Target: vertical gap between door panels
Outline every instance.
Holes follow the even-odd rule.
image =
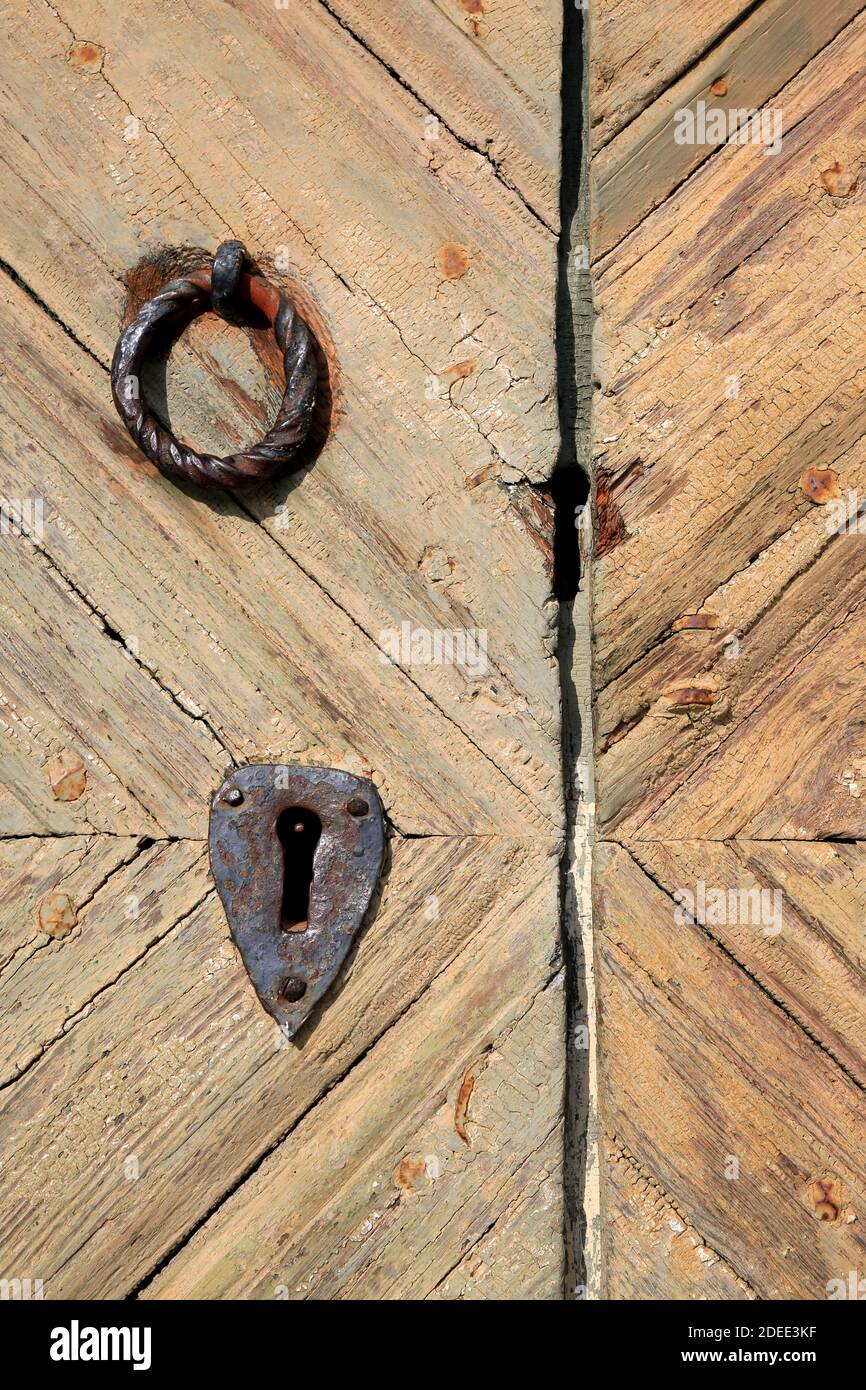
[[[589,553],[591,354],[592,305],[589,266],[587,71],[588,19],[578,0],[564,0],[561,93],[560,231],[556,296],[556,363],[560,446],[551,483],[554,511],[554,590],[559,603],[558,653],[562,718],[562,767],[566,814],[566,841],[561,863],[560,898],[561,932],[566,975],[566,1052],[563,1155],[564,1223],[563,1296],[567,1299],[597,1296],[599,1223],[597,1140],[595,1112],[594,1005],[589,881],[594,804],[589,682],[590,646],[588,578],[580,557]]]

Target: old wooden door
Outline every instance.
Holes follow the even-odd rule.
[[[0,990],[0,1275],[42,1281],[45,1297],[559,1297],[562,1273],[562,977],[557,928],[562,807],[549,504],[542,490],[558,448],[553,324],[558,194],[560,7],[557,0],[490,6],[478,0],[245,0],[121,7],[104,0],[9,3],[3,70],[2,496],[2,920]],[[233,235],[296,296],[325,348],[332,401],[321,456],[301,474],[238,495],[179,488],[145,463],[112,412],[107,371],[124,313],[170,269],[206,256]],[[235,950],[210,876],[206,842],[209,797],[232,765],[261,761],[337,766],[373,777],[389,815],[389,858],[376,908],[336,989],[299,1040],[288,1045],[256,999]],[[260,437],[280,387],[258,341],[208,315],[186,334],[168,363],[164,407],[177,433],[220,454]],[[471,666],[383,656],[394,631],[479,633],[486,659]]]
[[[593,237],[598,393],[593,425],[599,527],[593,572],[599,845],[596,854],[604,1151],[605,1292],[609,1298],[829,1299],[854,1295],[866,1267],[864,925],[866,914],[864,684],[864,208],[866,21],[862,0],[628,4],[612,0],[595,8],[592,27]]]

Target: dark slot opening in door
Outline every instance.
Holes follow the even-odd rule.
[[[283,892],[281,914],[281,928],[285,931],[294,932],[306,930],[308,924],[310,892],[313,876],[314,855],[321,832],[321,821],[315,813],[302,808],[288,808],[278,817],[276,829],[283,852]]]

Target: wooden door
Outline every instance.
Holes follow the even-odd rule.
[[[598,838],[596,868],[603,1156],[604,1293],[614,1299],[854,1298],[866,1267],[864,921],[866,913],[864,687],[864,444],[864,205],[866,16],[861,2],[653,3],[640,7],[609,0],[593,12],[591,84],[594,288],[598,314],[594,456],[598,510],[593,570]],[[702,106],[723,116],[735,138],[679,139]],[[740,112],[762,115],[749,131]]]
[[[544,489],[558,446],[553,334],[559,171],[559,0],[513,5],[452,0],[290,0],[120,6],[99,0],[9,4],[3,57],[1,488],[10,516],[22,499],[36,510],[0,538],[2,962],[0,973],[0,1276],[43,1281],[45,1298],[558,1298],[562,1279],[563,972],[559,947],[559,859],[563,834],[556,617],[550,579],[551,509]],[[238,494],[178,487],[145,462],[113,413],[107,372],[123,318],[172,269],[205,258],[233,235],[295,296],[323,345],[331,397],[322,452],[302,473]],[[229,768],[256,761],[334,766],[372,777],[388,812],[389,852],[379,899],[336,988],[299,1038],[288,1044],[259,1003],[237,955],[210,875],[206,841],[209,799]],[[185,440],[223,454],[262,435],[280,386],[258,340],[207,315],[174,348],[163,380],[165,413]],[[383,656],[402,630],[483,632],[487,660],[472,667]]]

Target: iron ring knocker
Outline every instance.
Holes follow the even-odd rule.
[[[168,283],[142,306],[118,341],[111,367],[112,396],[119,415],[142,452],[165,474],[202,486],[237,486],[267,479],[298,460],[310,434],[317,387],[316,345],[310,330],[284,293],[261,277],[244,272],[246,253],[241,241],[223,241],[214,257],[213,268],[195,271]],[[178,334],[190,321],[211,308],[232,324],[246,321],[253,310],[263,313],[273,328],[274,337],[283,354],[286,387],[275,421],[263,439],[249,449],[223,458],[197,452],[179,442],[169,429],[160,423],[146,401],[142,386],[142,369],[149,350],[164,333]]]

